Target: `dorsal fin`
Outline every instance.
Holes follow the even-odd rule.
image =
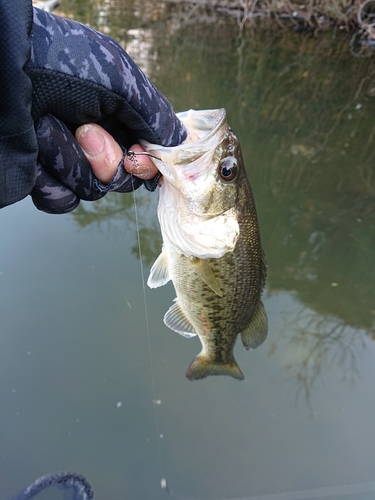
[[[241,337],[245,350],[254,349],[263,343],[267,335],[268,329],[268,324],[267,315],[263,304],[260,299],[255,309],[250,322],[246,329],[241,333]]]

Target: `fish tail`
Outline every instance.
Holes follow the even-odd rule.
[[[190,380],[195,380],[202,379],[210,375],[225,375],[230,376],[239,380],[243,380],[244,376],[238,365],[236,361],[233,357],[225,363],[219,363],[214,361],[208,357],[202,355],[198,355],[191,364],[188,369],[186,373],[186,377]]]

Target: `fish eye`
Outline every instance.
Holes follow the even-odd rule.
[[[232,181],[236,178],[237,172],[237,162],[235,158],[236,157],[231,156],[224,158],[220,163],[218,168],[218,172],[222,180],[227,182]]]

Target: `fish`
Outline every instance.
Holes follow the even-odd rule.
[[[267,316],[261,297],[266,282],[267,268],[264,252],[262,248],[254,198],[244,165],[239,141],[227,123],[226,110],[222,108],[207,110],[190,110],[178,113],[178,117],[187,129],[188,139],[178,146],[166,147],[141,141],[142,145],[162,174],[159,192],[158,215],[163,241],[161,253],[151,268],[147,283],[150,288],[156,288],[172,281],[176,294],[173,304],[164,316],[165,325],[186,338],[198,336],[203,348],[187,369],[186,376],[189,380],[202,379],[210,375],[227,375],[240,380],[244,380],[244,375],[234,357],[234,347],[239,334],[245,350],[254,349],[264,342],[267,335]]]

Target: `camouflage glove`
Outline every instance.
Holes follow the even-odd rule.
[[[92,200],[100,198],[108,191],[128,192],[132,189],[131,176],[120,166],[111,182],[104,186],[94,177],[88,161],[73,135],[76,128],[84,123],[97,122],[113,135],[124,149],[141,138],[167,146],[178,145],[186,136],[186,131],[175,115],[169,102],[158,91],[120,46],[110,38],[84,25],[32,8],[30,0],[1,0],[0,7],[0,208],[13,203],[30,194],[37,208],[50,213],[63,213],[74,209],[81,199]],[[137,188],[144,181],[134,178],[134,184]]]

